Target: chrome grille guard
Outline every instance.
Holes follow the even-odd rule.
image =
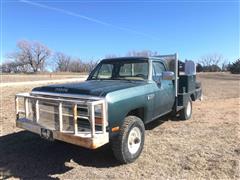
[[[70,94],[36,92],[30,93],[20,93],[15,96],[16,120],[18,127],[40,134],[41,128],[50,129],[53,133],[54,139],[57,139],[90,148],[96,148],[104,144],[108,143],[109,139],[108,133],[106,129],[108,125],[107,114],[107,104],[105,98],[90,96]],[[46,123],[41,122],[43,116],[47,113],[55,114],[54,116],[57,122],[58,126],[51,127]],[[71,120],[73,126],[72,130],[68,131],[64,128],[65,124],[63,123],[66,116],[68,117],[69,121]],[[90,125],[88,129],[81,130],[79,122],[82,119],[88,120]],[[56,111],[46,110],[46,108],[53,107]],[[46,106],[44,111],[43,109],[44,105],[48,103],[51,105]],[[54,117],[49,115],[49,122],[54,121],[50,117]],[[97,125],[100,128],[96,129]],[[66,107],[68,108],[66,111]]]

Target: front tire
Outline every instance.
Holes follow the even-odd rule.
[[[116,158],[116,159],[125,164],[133,162],[139,157],[143,149],[145,134],[145,130],[144,125],[141,119],[135,116],[127,116],[124,120],[124,122],[117,137],[111,141],[113,153]]]
[[[185,106],[180,112],[180,120],[187,120],[191,118],[192,112],[192,101],[190,97],[189,97],[187,102]]]

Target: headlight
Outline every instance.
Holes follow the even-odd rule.
[[[95,115],[99,116],[100,115],[101,117],[102,110],[102,106],[100,105],[96,105],[95,108]]]
[[[95,108],[95,124],[101,125],[102,123],[102,106],[100,105],[96,105]]]

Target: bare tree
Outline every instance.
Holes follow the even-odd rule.
[[[56,52],[58,53],[55,53],[54,58],[54,63],[56,64],[56,68],[55,71],[65,72],[70,71],[69,66],[70,66],[71,58],[71,57],[60,52]]]
[[[114,58],[119,57],[117,55],[113,54],[109,54],[104,56],[106,57],[104,58]]]
[[[98,62],[94,60],[90,60],[87,64],[87,72],[89,72],[93,70],[98,63],[96,63]]]
[[[21,63],[23,62],[11,61],[5,61],[0,67],[1,72],[6,73],[12,73],[25,72],[29,72],[29,71],[31,68],[29,64]]]
[[[97,62],[93,60],[90,60],[86,62],[84,62],[79,59],[74,59],[73,61],[72,59],[69,66],[71,67],[69,68],[71,72],[90,72],[97,64]]]
[[[220,54],[214,53],[216,54],[209,54],[201,57],[199,61],[199,63],[200,63],[204,66],[219,65],[219,63],[223,61],[224,59],[222,55]]]
[[[81,60],[79,59],[72,59],[69,66],[69,70],[72,72],[83,72],[84,71],[83,68],[83,64]]]
[[[68,71],[71,72],[88,72],[92,70],[97,64],[97,61],[91,60],[84,62],[81,59],[77,58],[73,58],[62,53],[58,52],[54,55],[53,61],[56,66],[55,71],[59,71],[64,72]]]
[[[32,42],[24,40],[17,42],[18,51],[10,55],[13,60],[14,58],[14,61],[25,65],[29,64],[33,72],[43,71],[45,64],[46,60],[50,57],[51,53],[51,52],[48,48],[48,47],[38,42]]]
[[[199,61],[199,65],[200,63],[203,67],[203,71],[210,72],[221,71],[220,65],[224,60],[223,56],[220,54],[214,53],[216,54],[209,54],[201,57]]]
[[[146,50],[138,51],[133,50],[128,52],[127,51],[126,56],[133,57],[147,57],[159,55],[159,53],[155,51]],[[113,54],[109,54],[104,57],[106,58],[113,58],[120,57],[119,55]]]
[[[1,73],[9,73],[14,72],[12,62],[5,62],[3,63],[2,63],[0,67]]]
[[[127,54],[127,56],[138,56],[147,57],[154,56],[158,55],[158,52],[154,52],[149,50],[143,50],[141,51],[129,51]]]
[[[228,71],[229,62],[226,61],[228,60],[224,60],[222,63],[222,68],[221,66],[222,71]]]

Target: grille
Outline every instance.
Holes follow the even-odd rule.
[[[59,119],[59,108],[58,103],[50,102],[43,102],[39,101],[39,117],[38,124],[39,124],[44,127],[55,130],[60,130]],[[62,117],[63,127],[63,131],[69,131],[73,132],[74,130],[73,110],[71,105],[69,104],[64,104],[62,107]]]
[[[59,107],[58,103],[53,102],[39,101],[39,119],[37,123],[43,127],[54,130],[60,130],[59,119]],[[62,113],[63,131],[72,132],[74,131],[74,129],[73,108],[71,104],[64,104],[62,107]],[[77,108],[77,114],[79,117],[77,121],[78,127],[78,131],[85,131],[90,128],[90,123],[88,119],[84,118],[80,118],[81,117],[88,117],[88,112],[87,106],[82,106]],[[29,113],[28,117],[31,119],[36,119],[36,115],[35,106],[36,100],[32,100],[28,102],[29,104]]]
[[[59,130],[59,114],[58,105],[55,103],[47,102],[43,102],[39,101],[39,118],[38,123],[42,126],[50,129]]]

